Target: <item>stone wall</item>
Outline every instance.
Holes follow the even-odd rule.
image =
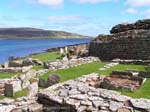
[[[90,43],[89,54],[89,55],[93,56],[97,56],[98,57],[102,60],[110,60],[118,58],[121,59],[136,59],[149,60],[150,58],[150,31],[145,29],[133,29],[131,30],[121,30],[121,32],[118,31],[117,33],[109,35],[100,35],[94,40]],[[118,29],[119,31],[119,28]]]
[[[149,112],[150,108],[149,104],[150,100],[146,99],[133,99],[129,97],[122,95],[118,92],[99,88],[95,88],[95,84],[96,86],[99,80],[100,81],[102,77],[94,73],[92,74],[83,76],[74,80],[72,80],[62,83],[57,84],[43,90],[38,93],[38,100],[44,107],[44,111],[47,112],[55,111],[56,112]],[[66,110],[61,110],[59,109],[64,109]]]

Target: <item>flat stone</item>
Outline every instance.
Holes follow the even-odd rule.
[[[130,101],[135,108],[144,109],[148,111],[150,111],[150,107],[149,103],[150,105],[150,100],[148,99],[131,99]]]
[[[63,100],[65,101],[64,102],[67,104],[72,105],[75,109],[79,109],[78,108],[80,105],[80,100],[67,98]]]
[[[100,107],[109,107],[109,106],[108,102],[102,100],[100,101],[91,101],[93,102],[93,106],[97,108]]]
[[[76,89],[72,89],[69,91],[69,95],[73,95],[80,94],[82,93],[80,92]]]
[[[130,112],[132,111],[126,108],[120,108],[116,111],[119,112]]]
[[[87,108],[86,106],[80,106],[77,110],[77,112],[85,112]]]
[[[110,101],[110,104],[109,109],[114,112],[116,112],[119,108],[123,107],[124,104],[120,102]]]
[[[5,99],[0,100],[0,104],[8,105],[13,104],[15,100],[13,99],[7,98],[3,98]]]
[[[12,110],[17,107],[14,105],[0,105],[0,112],[11,112],[11,110]]]
[[[88,100],[86,101],[81,101],[81,105],[90,106],[92,106],[92,102]]]
[[[87,100],[88,98],[89,97],[85,94],[81,94],[79,95],[74,95],[68,96],[71,98],[81,100]]]

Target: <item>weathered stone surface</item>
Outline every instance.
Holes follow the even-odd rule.
[[[5,83],[5,89],[4,93],[5,91],[5,96],[12,97],[14,96],[15,92],[22,90],[21,83],[21,81],[17,79],[13,79],[15,80],[10,80],[9,82]]]
[[[10,105],[14,103],[16,101],[13,99],[5,98],[1,100],[0,99],[0,104],[6,105]]]
[[[60,76],[55,74],[54,75],[50,75],[48,78],[47,82],[47,86],[51,86],[55,84],[59,83],[60,79]]]
[[[148,111],[149,112],[150,111],[150,107],[149,103],[150,105],[150,100],[148,99],[131,99],[130,101],[134,107],[138,109],[142,109]]]
[[[124,106],[124,104],[120,102],[110,101],[110,104],[109,109],[114,112],[115,112],[119,109],[117,108],[120,108]]]
[[[11,110],[12,110],[17,107],[14,105],[0,105],[0,112],[11,112]]]
[[[39,87],[46,87],[47,85],[47,83],[45,79],[41,78],[39,78]]]
[[[28,109],[29,107],[29,112],[43,112],[43,105],[36,103],[29,105],[29,106]]]
[[[116,111],[118,112],[132,112],[131,109],[125,108],[121,108]]]
[[[28,86],[28,92],[27,97],[29,98],[33,98],[37,95],[38,91],[38,82],[33,82],[32,84]]]

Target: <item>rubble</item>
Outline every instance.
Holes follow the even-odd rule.
[[[99,62],[100,61],[99,58],[95,57],[88,57],[78,58],[74,57],[76,58],[72,58],[69,60],[59,60],[52,62],[47,62],[44,64],[45,68],[49,68],[47,69],[52,70],[65,69],[68,68],[78,66],[82,64],[90,63],[95,62]]]

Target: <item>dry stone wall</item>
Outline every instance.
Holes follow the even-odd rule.
[[[118,58],[121,59],[136,59],[149,60],[150,58],[150,31],[146,29],[135,29],[127,30],[122,30],[123,28],[121,27],[121,32],[119,31],[120,26],[117,31],[118,31],[117,33],[109,35],[101,35],[99,36],[94,40],[90,43],[89,54],[89,55],[93,56],[97,56],[98,57],[102,60],[110,60]],[[148,23],[146,24],[145,25],[149,24]]]
[[[42,91],[38,93],[38,100],[44,107],[44,111],[47,112],[55,111],[56,112],[149,112],[150,110],[150,105],[149,107],[150,100],[146,99],[133,99],[129,97],[121,95],[121,94],[115,91],[98,88],[95,88],[95,87],[101,79],[102,77],[94,73],[89,75],[83,76],[77,79],[68,81],[63,83],[60,83],[45,89]]]

